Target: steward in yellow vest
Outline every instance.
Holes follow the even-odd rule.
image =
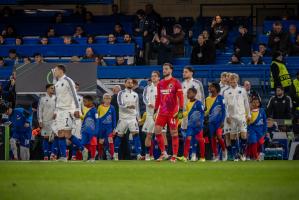
[[[290,95],[291,95],[294,107],[294,108],[298,113],[299,111],[299,70],[296,75],[296,79],[293,80],[293,84],[290,91]]]
[[[290,87],[292,84],[291,76],[290,75],[283,61],[283,56],[281,52],[274,52],[273,57],[273,58],[270,69],[270,79],[271,89],[275,89],[279,86],[283,87],[286,93],[287,92],[288,92]]]

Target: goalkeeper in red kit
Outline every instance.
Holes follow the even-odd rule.
[[[155,106],[155,112],[154,116],[156,116],[155,127],[155,132],[158,145],[161,151],[161,154],[157,161],[166,160],[168,157],[167,153],[165,150],[164,139],[162,133],[163,127],[167,124],[170,130],[170,133],[172,137],[172,156],[170,161],[175,163],[178,152],[179,147],[178,128],[178,120],[183,118],[183,109],[184,103],[182,87],[180,82],[172,76],[173,69],[173,65],[169,63],[165,63],[163,66],[163,73],[164,79],[158,83],[157,88],[157,96]]]

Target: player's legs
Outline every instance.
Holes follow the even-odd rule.
[[[172,138],[172,156],[171,161],[174,162],[175,162],[176,158],[178,154],[179,145],[178,128],[178,120],[176,118],[170,117],[172,118],[168,118],[168,123],[167,123],[170,129],[170,133]]]
[[[164,137],[162,131],[163,133],[163,128],[167,123],[167,117],[166,117],[159,115],[158,115],[155,122],[155,128],[154,130],[158,145],[159,149],[160,149],[161,153],[160,157],[157,160],[159,161],[164,160],[168,158],[167,152],[165,150],[165,142]]]
[[[97,151],[98,149],[98,159],[101,160],[103,159],[104,148],[104,144],[106,135],[106,129],[104,128],[103,127],[100,131],[98,142]]]
[[[108,147],[111,159],[115,158],[114,157],[114,149],[113,136],[112,131],[108,136]]]
[[[20,149],[20,156],[21,160],[29,160],[30,158],[30,152],[29,147],[23,146],[21,144]]]
[[[204,163],[205,159],[205,140],[203,134],[203,130],[200,130],[200,131],[197,137],[198,139],[199,146],[200,150],[200,161],[203,161]]]
[[[234,161],[238,161],[239,160],[239,156],[238,151],[239,153],[239,148],[238,133],[236,132],[231,132],[230,135],[231,150],[232,156],[234,160]]]
[[[121,142],[122,138],[127,131],[128,129],[128,121],[123,119],[119,119],[117,126],[115,130],[115,132],[118,134],[115,136],[114,147],[114,152],[115,150],[114,156],[114,160],[118,160],[119,147],[121,144]]]
[[[141,143],[139,133],[139,126],[137,120],[129,120],[128,123],[128,128],[130,132],[132,135],[135,149],[137,156],[137,160],[141,160],[142,159],[141,152]]]
[[[14,160],[18,160],[18,154],[17,143],[17,139],[13,137],[10,139],[10,147],[13,154],[13,158]]]
[[[148,161],[152,159],[150,158],[153,154],[152,149],[152,141],[153,135],[152,133],[148,133],[146,134],[145,143],[145,151],[146,155],[145,156],[145,160]]]

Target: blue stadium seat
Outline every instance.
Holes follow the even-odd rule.
[[[88,47],[92,47],[96,55],[97,54],[115,56],[122,56],[120,55],[126,56],[135,55],[135,44],[117,44],[113,45],[103,44],[99,44],[85,45],[75,44],[73,45],[23,45],[19,46],[9,45],[5,45],[0,48],[0,56],[7,57],[10,49],[16,49],[17,53],[22,56],[31,56],[35,53],[40,53],[44,56],[53,57],[57,56],[61,57],[70,56],[85,56],[85,49]]]

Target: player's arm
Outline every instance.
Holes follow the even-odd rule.
[[[139,101],[139,97],[137,94],[137,97],[135,101],[136,115],[136,116],[138,120],[139,122],[141,118],[140,114]]]
[[[154,112],[155,114],[158,110],[161,102],[161,96],[160,89],[161,91],[160,87],[160,83],[158,83],[157,88],[157,96],[155,101],[155,105]]]
[[[143,101],[145,105],[149,105],[149,102],[147,96],[147,91],[148,87],[147,85],[144,89],[143,94]]]
[[[198,81],[199,86],[198,91],[199,93],[200,91],[201,97],[200,101],[201,101],[204,106],[205,104],[205,98],[204,89],[201,81]]]
[[[261,109],[262,113],[263,121],[263,134],[266,135],[267,131],[267,117],[266,113],[264,109]]]
[[[69,85],[68,89],[69,89],[75,104],[76,109],[75,113],[75,117],[77,118],[81,117],[79,115],[80,108],[80,105],[78,100],[77,93],[75,89],[75,85],[73,81],[70,78],[66,77],[66,81],[68,82],[68,87]]]
[[[116,127],[116,122],[117,124],[116,119],[116,112],[114,107],[111,107],[112,111],[112,129],[114,130]]]
[[[179,100],[179,110],[178,117],[179,119],[183,118],[183,114],[184,102],[184,97],[182,88],[181,84],[177,81],[177,87],[176,85],[177,89],[177,96]]]
[[[244,103],[245,109],[247,116],[248,121],[251,117],[251,114],[249,102],[248,96],[245,90],[244,88],[242,94],[243,92]]]
[[[205,109],[203,104],[200,102],[199,102],[201,110],[200,108],[200,120],[201,128],[205,127],[204,126],[205,111],[203,110]]]
[[[126,106],[124,102],[123,101],[123,96],[122,98],[123,91],[120,91],[117,96],[117,102],[119,106],[119,107],[124,108],[126,108]]]
[[[224,98],[220,98],[222,99],[221,104],[221,123],[225,123],[224,122],[226,115],[226,108],[224,102]]]
[[[40,127],[42,127],[42,120],[43,122],[42,117],[44,115],[42,115],[44,108],[43,98],[40,98],[38,105],[37,116]]]

